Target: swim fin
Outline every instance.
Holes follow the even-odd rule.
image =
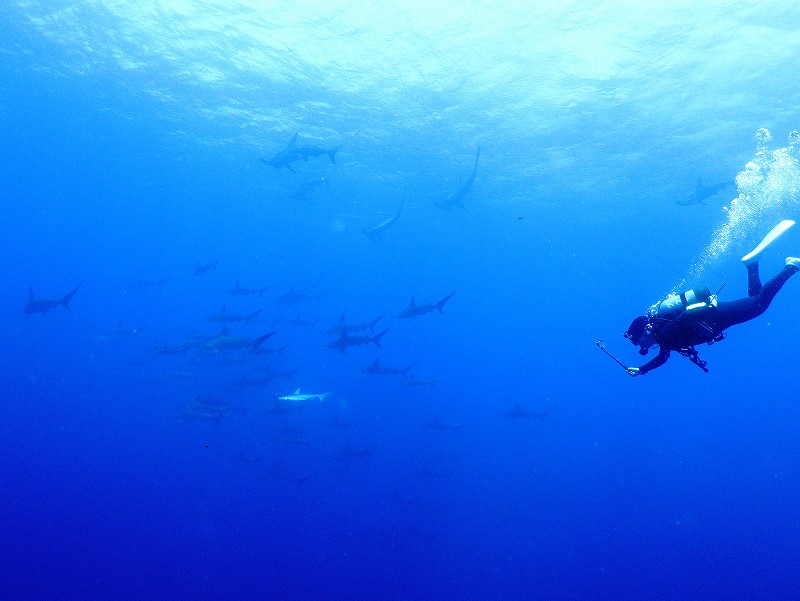
[[[751,252],[740,259],[747,265],[754,263],[758,260],[763,251],[776,240],[786,231],[796,223],[792,220],[783,220],[773,228]]]

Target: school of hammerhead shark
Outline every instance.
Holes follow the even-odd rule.
[[[247,313],[234,313],[223,306],[220,311],[206,317],[222,329],[211,335],[193,332],[176,341],[155,346],[157,355],[176,355],[191,358],[215,359],[231,365],[274,354],[280,355],[289,345],[269,347],[267,341],[277,332],[275,324],[282,322],[295,327],[313,326],[316,322],[298,318],[269,320],[262,317],[262,309]],[[333,338],[325,344],[325,348],[345,354],[349,349],[372,345],[378,348],[392,327],[379,327],[386,324],[386,315],[382,314],[363,322],[348,321],[343,313],[338,321],[320,332]],[[261,163],[275,169],[295,172],[295,163],[325,156],[336,166],[337,153],[343,145],[328,147],[300,144],[296,133],[286,147],[269,158],[259,158]],[[170,416],[186,422],[219,422],[228,413],[236,409],[230,403],[218,400],[209,395],[200,395]],[[324,402],[333,392],[307,392],[300,387],[273,395],[273,404],[266,410],[271,416],[301,410],[309,402]],[[377,359],[359,370],[367,375],[396,377],[401,384],[411,387],[432,387],[438,379],[419,379],[412,373],[417,361],[401,367],[386,366]],[[24,311],[25,316],[46,313],[59,308],[67,309],[80,289],[80,283],[61,297],[38,297],[31,288]],[[393,315],[395,319],[411,320],[430,314],[444,314],[446,306],[457,292],[452,291],[431,302],[419,303],[412,297],[408,305]],[[466,208],[462,200],[471,192],[476,177],[481,149],[479,145],[470,174],[453,193],[435,204],[442,209]],[[292,287],[275,298],[275,304],[284,308],[293,308],[310,301],[319,301],[325,292],[316,291],[317,283],[301,291]],[[235,386],[264,387],[282,378],[291,379],[297,370],[279,370],[264,366],[258,376],[244,374]],[[361,230],[369,240],[379,240],[400,220],[406,198],[404,193],[396,213],[379,223]],[[722,182],[707,187],[700,181],[682,206],[701,204],[733,182]],[[537,411],[524,409],[517,403],[500,415],[511,420],[544,420],[555,407]],[[294,194],[295,201],[304,201],[320,186],[329,186],[330,176],[307,180],[298,186]],[[254,338],[231,335],[232,325],[269,324],[271,330]],[[225,292],[232,297],[263,297],[271,286],[246,288],[238,281]],[[127,282],[130,289],[163,288],[172,278],[138,279]],[[340,452],[347,461],[371,455],[371,447],[353,447],[349,445]],[[98,340],[117,338],[139,334],[146,328],[118,328],[101,335]],[[310,444],[298,436],[301,432],[286,423],[281,431],[286,444]],[[438,430],[459,430],[464,424],[448,424],[435,415],[423,426]],[[217,261],[205,264],[197,263],[190,277],[201,277],[217,268]],[[294,476],[277,470],[275,478],[302,481],[305,476]],[[337,416],[335,426],[349,426]],[[186,372],[182,376],[193,377],[192,373]]]

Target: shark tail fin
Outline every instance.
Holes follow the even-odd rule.
[[[331,163],[336,164],[336,155],[339,149],[339,147],[338,147],[331,150],[327,153],[331,162]]]
[[[253,348],[257,348],[261,346],[261,344],[277,332],[277,330],[273,330],[275,331],[270,332],[255,339],[252,344]]]
[[[385,315],[380,315],[369,323],[369,327],[371,332],[374,333],[374,328],[377,324],[384,316]]]
[[[320,402],[322,402],[332,393],[328,392],[326,392],[321,394],[320,393],[319,398]]]
[[[381,348],[380,339],[392,328],[387,328],[370,339],[374,344],[380,348]]]
[[[455,293],[455,291],[454,291],[448,295],[441,300],[436,304],[436,308],[439,312],[443,314],[443,308],[444,306],[448,301]]]
[[[73,290],[68,293],[61,299],[61,303],[66,309],[70,310],[69,304],[72,298],[78,290],[82,284],[78,284]]]
[[[408,378],[409,376],[409,371],[416,365],[417,361],[416,360],[413,362],[405,368],[401,370],[401,375],[402,373],[403,377]]]

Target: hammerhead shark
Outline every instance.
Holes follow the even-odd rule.
[[[282,150],[269,159],[259,158],[260,162],[278,169],[285,167],[293,172],[292,163],[300,160],[307,161],[309,157],[317,157],[323,155],[327,155],[332,163],[336,164],[336,154],[342,145],[332,148],[327,148],[316,146],[297,146],[297,132],[292,138],[286,148]],[[358,135],[358,132],[352,136]]]
[[[439,416],[435,416],[421,425],[426,428],[431,430],[446,431],[450,430],[455,432],[465,427],[465,424],[450,424],[442,421]]]
[[[683,206],[688,206],[696,204],[701,204],[705,205],[705,199],[715,195],[724,189],[735,184],[735,181],[726,181],[707,186],[703,186],[702,178],[699,178],[697,182],[695,190],[689,194],[686,201],[676,201],[676,204]]]
[[[260,309],[252,313],[243,315],[231,313],[225,308],[227,307],[223,305],[222,309],[217,313],[209,316],[207,319],[214,322],[225,324],[241,322],[249,325],[253,319],[259,315],[263,309]]]
[[[439,379],[427,380],[423,380],[416,378],[414,374],[410,373],[406,375],[404,380],[399,383],[409,387],[416,386],[430,386],[436,383]]]
[[[340,449],[337,454],[337,459],[341,462],[359,462],[372,456],[374,452],[374,447],[370,445],[354,446],[348,441],[345,446]]]
[[[295,306],[301,303],[312,299],[319,302],[320,298],[328,292],[323,292],[319,294],[314,294],[302,291],[298,291],[292,286],[288,291],[280,295],[276,300],[276,304],[283,306]]]
[[[367,237],[374,241],[380,239],[383,232],[384,232],[396,223],[401,213],[405,198],[405,192],[404,194],[399,207],[395,215],[372,227],[363,228],[362,231]]]
[[[327,334],[338,334],[361,331],[367,329],[374,333],[374,327],[385,315],[381,315],[367,323],[349,323],[347,322],[344,314],[341,314],[339,321],[334,325],[324,331]]]
[[[361,346],[365,344],[372,343],[380,348],[380,339],[388,332],[390,328],[388,328],[373,336],[351,336],[346,332],[342,332],[339,338],[327,344],[325,348],[332,349],[339,349],[342,354],[345,354],[347,348],[355,346]]]
[[[272,286],[267,286],[259,288],[245,288],[241,286],[239,281],[237,280],[235,286],[226,291],[230,296],[249,296],[256,295],[263,296],[263,293]]]
[[[318,393],[300,393],[300,388],[297,388],[294,393],[276,397],[280,401],[299,402],[303,402],[316,399],[322,402],[331,394],[330,392]]]
[[[457,207],[464,209],[466,208],[461,201],[471,190],[473,184],[476,176],[477,166],[480,153],[480,145],[478,147],[472,172],[469,178],[451,195],[442,202],[435,204],[442,209],[450,209]]]
[[[31,288],[29,286],[29,297],[28,302],[24,310],[25,316],[37,313],[44,313],[61,306],[70,311],[69,303],[82,284],[78,284],[73,290],[61,297],[49,298],[36,298]]]
[[[373,364],[364,367],[359,370],[362,372],[371,375],[401,375],[406,377],[411,369],[416,364],[416,360],[405,368],[392,368],[381,365],[379,358],[376,358]]]
[[[539,419],[543,421],[553,410],[556,407],[554,406],[542,412],[523,410],[518,401],[512,409],[503,413],[502,416],[511,419],[523,419],[527,420],[534,419]]]
[[[304,182],[299,185],[294,192],[294,200],[299,201],[304,201],[308,199],[311,192],[323,184],[330,190],[329,176],[322,176]]]
[[[204,350],[216,352],[225,352],[233,350],[250,349],[257,349],[266,340],[277,332],[273,331],[254,339],[235,337],[229,334],[226,326],[219,334],[207,340],[200,342],[194,347],[200,350]]]
[[[412,297],[407,308],[400,313],[394,316],[397,318],[412,318],[420,316],[436,310],[443,314],[443,308],[447,301],[456,293],[454,291],[435,304],[430,304],[418,305],[415,301],[415,297]]]
[[[213,262],[208,264],[201,264],[197,260],[195,271],[194,269],[193,275],[198,276],[208,272],[212,270],[217,270],[217,266],[219,259],[218,259]]]

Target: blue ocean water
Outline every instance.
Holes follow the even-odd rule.
[[[796,84],[800,8],[780,1],[647,3],[577,0],[556,6],[435,0],[423,3],[100,0],[94,2],[13,0],[0,6],[0,161],[3,338],[0,367],[0,599],[399,599],[790,599],[799,596],[800,474],[796,367],[798,281],[790,281],[764,316],[730,330],[727,341],[700,349],[708,375],[678,355],[649,375],[632,380],[594,345],[599,338],[626,365],[643,360],[620,334],[633,318],[670,292],[706,284],[728,301],[747,294],[740,258],[781,218],[798,218],[800,92]],[[790,229],[760,261],[765,279],[800,251],[798,232]],[[359,328],[349,349],[328,348],[341,315]],[[36,299],[61,299],[78,286],[68,305],[25,315],[30,289]],[[403,320],[410,299],[434,305],[456,291],[441,309]],[[336,150],[335,156],[280,155],[296,133],[298,148]],[[468,183],[480,147],[474,182],[456,207],[438,207]],[[375,360],[404,374],[368,374]],[[731,184],[703,199],[697,185]],[[325,399],[279,400],[298,391]]]

